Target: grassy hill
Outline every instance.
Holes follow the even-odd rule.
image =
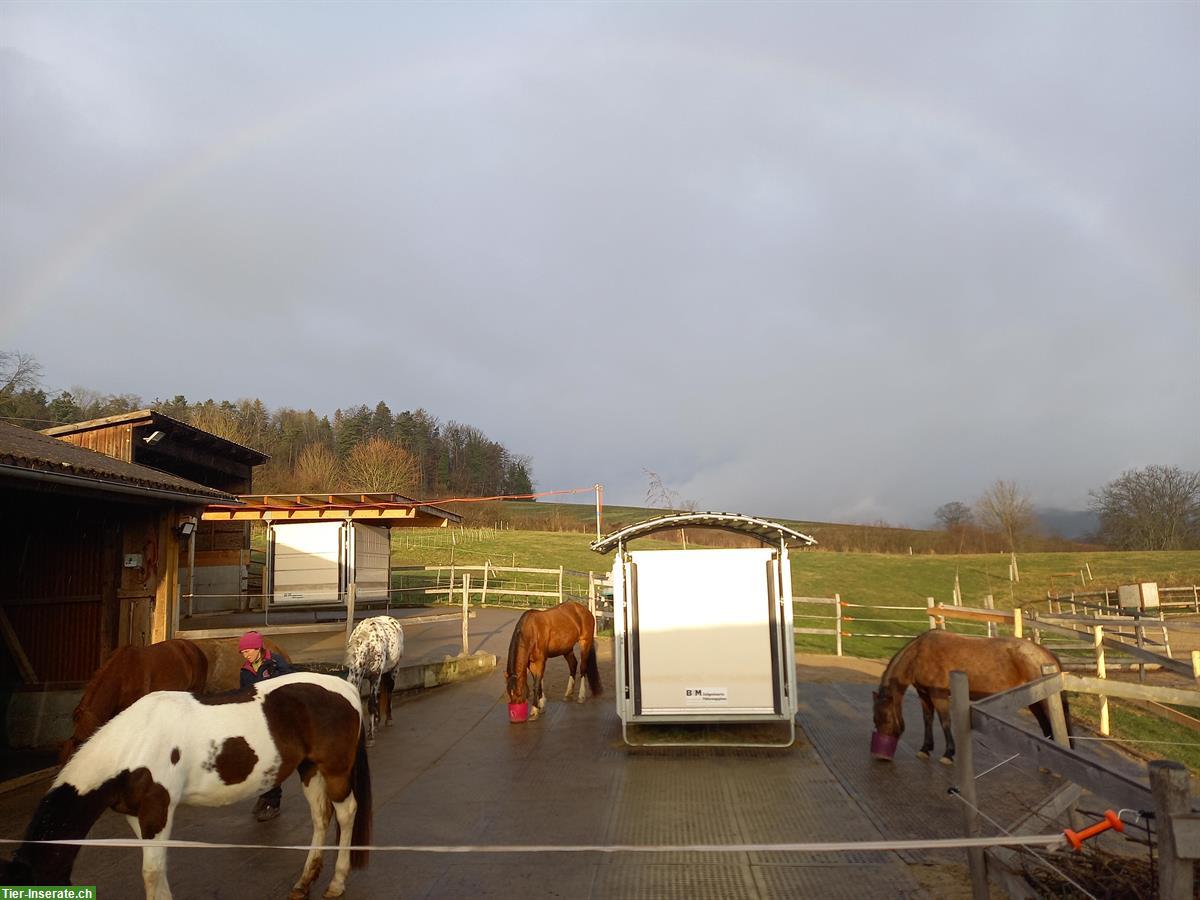
[[[832,523],[763,516],[814,537],[822,549],[830,550],[909,554],[952,553],[958,549],[953,538],[944,531],[908,528],[877,523],[871,525]],[[506,501],[502,502],[459,504],[449,507],[462,516],[467,527],[493,527],[497,525],[515,530],[529,530],[545,532],[584,532],[595,536],[596,522],[595,507],[589,504],[534,501]],[[601,526],[604,534],[638,522],[665,514],[666,509],[626,506],[604,506]],[[1053,536],[1038,536],[1031,539],[1031,549],[1046,551],[1087,549],[1087,545]],[[710,543],[713,532],[698,531],[688,537],[701,544]]]

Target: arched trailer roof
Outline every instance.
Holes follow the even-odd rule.
[[[693,512],[664,515],[623,528],[591,543],[590,548],[599,553],[607,553],[623,543],[658,532],[689,527],[706,527],[724,530],[753,537],[768,545],[791,541],[798,542],[805,546],[815,545],[817,541],[813,538],[779,523],[740,514],[717,512]]]

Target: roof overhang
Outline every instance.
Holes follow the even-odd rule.
[[[400,527],[444,527],[461,521],[461,516],[436,506],[391,493],[340,493],[336,494],[266,495],[240,495],[238,506],[220,503],[210,504],[201,517],[207,521],[248,521],[291,522],[340,520],[353,520]]]
[[[631,540],[674,529],[699,527],[723,530],[755,538],[767,545],[795,542],[803,546],[811,546],[817,543],[815,539],[779,523],[740,514],[712,512],[694,512],[663,515],[623,528],[591,543],[590,548],[599,553],[606,553]]]

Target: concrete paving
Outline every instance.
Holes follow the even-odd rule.
[[[945,792],[951,774],[936,763],[899,758],[892,768],[869,759],[869,685],[806,684],[801,671],[802,735],[788,750],[626,748],[613,705],[611,642],[601,644],[601,671],[607,694],[582,704],[562,702],[567,666],[551,660],[547,680],[548,706],[542,720],[520,725],[508,724],[502,666],[517,611],[486,609],[472,623],[471,651],[493,652],[501,662],[492,674],[407,697],[395,707],[396,723],[382,733],[371,753],[376,843],[406,845],[603,845],[764,844],[961,836],[961,811]],[[497,854],[373,853],[369,868],[350,872],[347,898],[486,898],[927,898],[900,855],[881,851],[809,854],[750,849],[733,852],[563,853],[544,851]],[[173,849],[169,853],[170,884],[178,898],[260,898],[286,896],[304,858],[294,851]],[[183,840],[306,845],[312,830],[297,778],[284,787],[283,815],[260,825],[250,815],[251,801],[223,809],[180,808],[172,836]],[[74,883],[98,885],[100,898],[141,896],[139,849],[84,848],[75,866]],[[46,783],[0,795],[0,838],[19,837]],[[458,653],[458,625],[437,624],[419,638],[413,626],[410,647],[424,655]],[[1015,791],[1014,810],[1050,787],[1004,766],[992,782],[999,797]],[[93,830],[91,837],[129,837],[124,818],[108,812]],[[326,871],[314,889],[318,896],[331,875],[332,853],[326,853]],[[931,861],[915,854],[907,862]]]

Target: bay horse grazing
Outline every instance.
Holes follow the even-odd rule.
[[[349,867],[365,866],[368,852],[348,847],[370,843],[372,818],[371,786],[358,693],[340,678],[314,673],[294,673],[223,695],[209,696],[180,692],[158,692],[147,695],[105,725],[67,762],[39,804],[12,861],[0,867],[0,884],[67,885],[80,846],[37,842],[83,839],[106,808],[125,814],[137,837],[169,840],[177,805],[225,806],[256,795],[299,772],[313,820],[312,848],[289,898],[303,900],[322,867],[321,850],[332,812],[336,815],[339,847],[333,878],[324,897],[342,896]],[[144,846],[142,872],[147,900],[169,900],[171,894],[167,879],[165,846]]]
[[[389,615],[366,618],[355,627],[347,646],[345,662],[348,667],[347,681],[358,691],[364,678],[368,680],[369,689],[368,712],[366,718],[368,747],[373,745],[375,732],[381,716],[380,698],[382,693],[384,725],[391,724],[391,701],[395,675],[404,649],[404,635],[401,623]]]
[[[72,735],[63,744],[60,751],[60,764],[64,764],[91,735],[116,715],[150,692],[167,690],[204,691],[208,674],[208,662],[203,652],[191,641],[184,639],[172,639],[146,646],[124,646],[116,650],[92,677],[72,715],[74,725]]]
[[[891,760],[899,737],[904,729],[902,710],[903,695],[911,684],[915,688],[922,706],[924,722],[924,741],[917,755],[927,759],[934,746],[932,727],[933,713],[937,711],[945,736],[945,751],[940,761],[947,765],[952,764],[955,751],[950,719],[950,672],[959,669],[968,675],[970,698],[975,699],[1003,691],[1042,677],[1042,665],[1050,665],[1061,672],[1061,664],[1052,652],[1030,641],[1017,638],[967,636],[940,630],[929,630],[906,644],[889,662],[881,678],[879,690],[873,693],[875,734],[872,739],[872,755],[878,759]],[[1044,700],[1029,707],[1047,737],[1052,736],[1050,720]],[[1061,699],[1070,735],[1070,715],[1067,699],[1064,694]]]
[[[577,669],[574,648],[578,643],[580,652],[578,686],[578,702],[583,704],[587,687],[595,695],[601,695],[602,689],[594,650],[595,618],[587,608],[573,601],[568,601],[550,609],[525,611],[519,618],[511,638],[506,670],[506,688],[510,705],[522,703],[527,699],[527,673],[533,677],[529,718],[536,719],[545,704],[542,684],[547,658],[564,655],[570,668],[570,677],[564,699],[569,699],[576,681]]]

